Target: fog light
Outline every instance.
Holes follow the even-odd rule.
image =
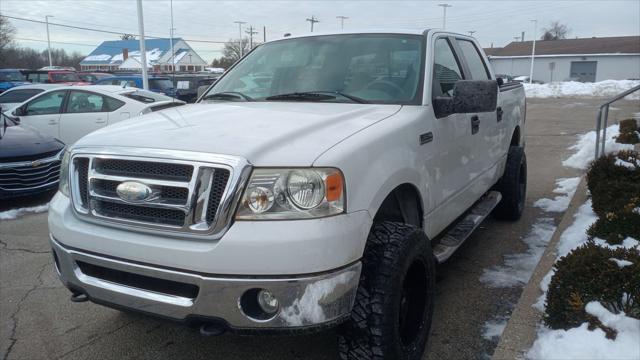
[[[260,290],[257,296],[258,300],[258,304],[263,311],[268,314],[273,314],[278,311],[279,303],[275,296],[269,291],[264,289]]]

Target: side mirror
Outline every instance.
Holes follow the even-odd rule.
[[[22,116],[26,115],[26,110],[25,106],[20,106],[14,110],[13,115],[18,116]]]
[[[460,80],[455,83],[452,97],[438,97],[434,99],[433,104],[435,113],[438,118],[457,113],[470,113],[491,112],[496,110],[497,106],[498,83],[494,80],[484,80],[480,81],[472,80]]]

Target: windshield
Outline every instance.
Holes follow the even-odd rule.
[[[12,72],[6,71],[8,72],[2,71],[4,72],[0,72],[0,82],[15,81],[26,81],[26,77],[19,72],[17,71],[10,71]]]
[[[221,93],[230,94],[241,94],[253,100],[275,100],[277,95],[314,92],[335,93],[337,96],[309,97],[309,101],[324,101],[343,102],[350,101],[348,96],[372,103],[412,104],[419,103],[421,91],[420,81],[424,51],[422,37],[417,35],[375,34],[367,35],[338,35],[307,37],[277,41],[263,45],[257,48],[216,83],[205,96],[214,99],[213,94]]]
[[[171,80],[167,79],[149,79],[149,88],[154,89],[158,89],[162,90],[171,89],[173,88],[173,84]]]
[[[51,73],[51,77],[54,83],[55,82],[76,82],[80,81],[80,79],[76,73],[72,73],[71,72],[67,73]]]

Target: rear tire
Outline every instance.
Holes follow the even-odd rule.
[[[498,218],[504,220],[515,221],[520,219],[524,209],[526,197],[527,179],[527,163],[524,148],[519,146],[511,146],[508,155],[504,174],[497,185],[497,189],[502,195],[502,199],[494,211],[494,215]]]
[[[435,263],[431,249],[430,242],[422,230],[413,226],[392,222],[382,222],[374,224],[368,238],[363,258],[363,266],[355,302],[350,319],[341,327],[338,337],[340,359],[345,360],[417,360],[422,358],[427,341],[432,319],[435,282]]]

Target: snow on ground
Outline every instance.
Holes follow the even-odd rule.
[[[624,314],[613,314],[597,302],[589,302],[584,309],[590,314],[598,318],[604,325],[617,331],[617,335],[615,340],[606,339],[605,332],[598,328],[592,331],[588,330],[588,324],[584,323],[580,327],[567,330],[552,330],[544,328],[539,331],[538,337],[527,354],[527,358],[534,359],[640,359],[640,320],[628,317]]]
[[[568,149],[573,150],[576,152],[563,162],[563,165],[567,167],[583,170],[587,168],[594,159],[595,151],[595,147],[596,131],[592,131],[579,136],[578,142]],[[616,138],[619,134],[619,125],[615,124],[606,128],[606,138],[605,149],[607,153],[616,152],[622,150],[632,150],[635,146],[628,144],[622,144],[616,143]]]
[[[518,287],[524,286],[529,281],[530,277],[556,228],[553,224],[553,220],[549,218],[541,218],[532,228],[529,233],[522,241],[528,245],[528,250],[524,253],[506,255],[504,265],[494,266],[484,270],[479,280],[491,288]]]
[[[561,194],[553,199],[544,198],[537,200],[534,204],[535,207],[541,208],[546,212],[563,212],[567,209],[580,181],[580,177],[573,178],[561,178],[556,180],[557,188],[553,190],[554,193]]]
[[[570,82],[555,82],[544,84],[531,84],[525,83],[524,85],[526,96],[530,98],[547,98],[570,97],[612,97],[632,88],[640,84],[640,80],[607,80],[594,83]],[[636,92],[624,98],[628,100],[635,100],[640,99],[640,92]]]
[[[489,321],[485,322],[483,332],[482,334],[483,338],[490,341],[495,340],[500,338],[507,324],[507,319],[505,316],[493,321]]]
[[[13,220],[24,215],[34,213],[40,213],[48,211],[48,204],[44,204],[46,205],[41,205],[37,206],[13,209],[0,212],[0,220]]]

